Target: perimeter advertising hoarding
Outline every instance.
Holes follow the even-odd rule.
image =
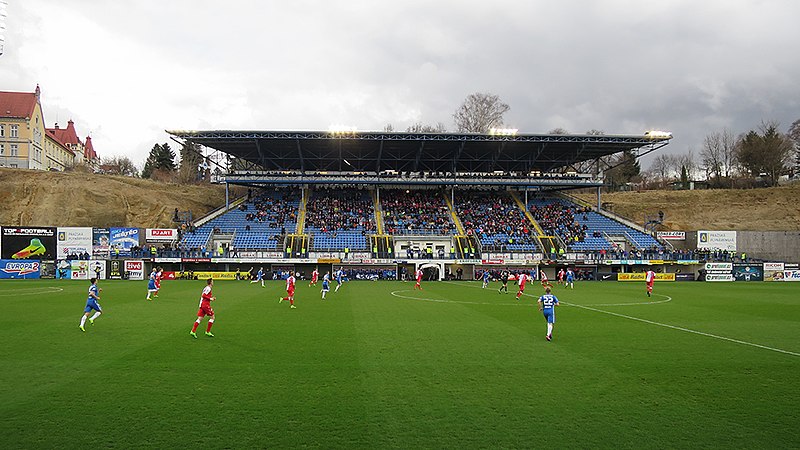
[[[123,261],[121,260],[115,259],[110,261],[109,266],[109,271],[108,269],[110,279],[122,279],[123,275]]]
[[[52,227],[2,227],[1,246],[0,258],[4,259],[23,260],[54,260],[57,253],[56,238],[56,228]]]
[[[125,260],[124,268],[126,273],[129,280],[144,280],[144,262],[141,260]]]
[[[136,228],[112,227],[110,230],[110,243],[112,250],[111,249],[112,254],[116,255],[116,251],[113,249],[119,249],[119,254],[123,256],[130,256],[132,247],[139,245],[139,230]]]
[[[697,232],[697,248],[712,250],[717,249],[731,251],[736,251],[736,231],[712,231],[702,230]]]
[[[782,281],[784,272],[785,266],[783,262],[764,262],[763,265],[764,281]]]
[[[764,273],[762,264],[758,264],[734,263],[732,274],[736,282],[737,281],[764,281]]]
[[[110,230],[107,228],[93,228],[92,245],[92,253],[93,257],[105,259],[110,256]]]
[[[667,240],[678,240],[682,241],[685,240],[685,231],[656,231],[657,238]]]
[[[643,282],[646,278],[646,273],[639,272],[641,273],[617,273],[617,281],[639,281]],[[655,273],[655,281],[676,281],[675,273]]]
[[[39,260],[27,260],[23,261],[19,260],[14,260],[4,259],[0,261],[0,279],[36,279],[40,278],[41,264]]]
[[[57,232],[57,251],[58,259],[63,259],[70,255],[74,255],[93,254],[93,247],[92,243],[93,237],[93,230],[89,227],[58,227]]]

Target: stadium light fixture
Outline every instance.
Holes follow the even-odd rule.
[[[644,136],[650,138],[672,138],[672,134],[671,132],[655,130],[649,130],[644,133]]]
[[[490,128],[488,135],[489,134],[495,136],[513,136],[517,135],[518,131],[518,129],[514,128]]]
[[[355,134],[357,131],[357,127],[353,126],[331,125],[328,130],[329,133],[333,135],[342,135]]]

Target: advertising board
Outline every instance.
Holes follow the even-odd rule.
[[[2,227],[0,248],[1,246],[0,258],[4,259],[23,260],[54,260],[57,253],[56,238],[56,228],[52,227]]]
[[[736,231],[717,231],[701,230],[697,232],[697,249],[717,249],[731,251],[736,251]]]
[[[23,260],[25,261],[6,259],[2,259],[0,262],[0,279],[36,279],[40,278],[41,262],[37,260]]]
[[[76,255],[81,256],[85,254],[89,255],[93,255],[93,230],[89,227],[58,227],[57,232],[57,259],[64,259],[69,255]]]

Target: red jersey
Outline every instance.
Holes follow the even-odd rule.
[[[563,269],[561,269],[558,273],[558,278],[559,280],[563,280],[565,273]]]
[[[318,277],[318,273],[319,274],[317,270],[314,270],[312,273],[312,281],[317,281]]]
[[[200,307],[206,306],[210,306],[210,302],[211,302],[213,297],[212,294],[212,287],[208,284],[203,290],[201,296],[200,303]]]
[[[649,284],[654,282],[655,278],[655,274],[653,271],[649,270],[646,273],[646,282]]]
[[[286,289],[287,291],[291,291],[295,289],[295,282],[296,280],[294,276],[289,276],[286,280]]]
[[[523,273],[518,276],[518,283],[521,288],[524,288],[528,278],[528,275],[527,275]]]
[[[421,281],[423,276],[423,271],[421,270],[417,270],[416,273],[416,277],[417,281]]]
[[[544,271],[542,269],[540,272],[540,279],[542,283],[544,283],[548,281],[547,277]]]

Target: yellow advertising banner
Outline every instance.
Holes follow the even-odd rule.
[[[646,273],[618,273],[617,276],[617,281],[645,281]],[[655,281],[675,281],[675,273],[656,273]]]
[[[341,262],[340,258],[318,258],[316,263],[323,264],[339,263]]]
[[[192,274],[199,280],[205,280],[209,278],[217,280],[234,280],[236,272],[202,272],[196,271]]]

